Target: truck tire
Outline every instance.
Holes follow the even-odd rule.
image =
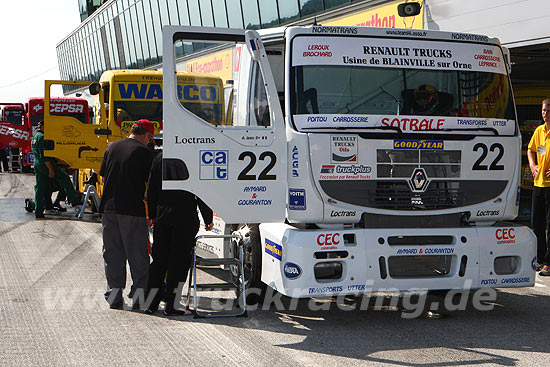
[[[262,250],[261,241],[258,224],[240,224],[233,229],[240,232],[244,227],[248,227],[248,235],[245,239],[243,247],[244,263],[243,261],[246,295],[246,301],[248,305],[254,305],[258,303],[262,303],[265,293],[266,285],[261,282],[261,274]],[[240,282],[237,276],[236,269],[230,269],[231,279],[234,283]],[[232,251],[238,259],[240,253],[238,249],[237,243],[232,241]]]

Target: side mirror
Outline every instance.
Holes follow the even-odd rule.
[[[419,15],[421,7],[421,4],[416,2],[406,2],[408,3],[399,4],[398,7],[398,15],[401,17],[407,17]]]
[[[91,83],[88,88],[91,95],[95,95],[99,94],[101,87],[99,83],[95,82],[93,83]]]

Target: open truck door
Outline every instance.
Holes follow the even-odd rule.
[[[107,146],[107,138],[109,134],[108,123],[106,119],[96,120],[101,122],[90,121],[90,123],[86,123],[71,115],[55,115],[55,106],[52,111],[50,93],[51,85],[83,85],[88,86],[92,82],[86,81],[71,81],[45,80],[44,109],[45,147],[45,156],[53,157],[61,160],[65,162],[71,167],[75,169],[90,169],[99,170],[103,156]],[[103,104],[101,104],[101,116],[105,116],[105,112]],[[102,92],[99,90],[101,101],[103,100]]]
[[[231,29],[168,26],[163,28],[163,99],[164,132],[163,189],[179,189],[192,192],[205,202],[227,223],[283,222],[285,217],[287,184],[287,151],[283,116],[273,77],[263,45],[257,32]],[[235,88],[233,105],[229,106],[232,117],[218,123],[208,122],[209,113],[202,107],[188,103],[190,98],[205,102],[221,99],[213,88],[178,87],[176,71],[176,58],[189,49],[191,42],[216,43],[210,60],[203,51],[200,58],[186,60],[194,67],[185,69],[219,76],[226,67],[225,62],[230,58],[230,80],[224,75],[225,86]],[[178,63],[178,71],[183,68]]]

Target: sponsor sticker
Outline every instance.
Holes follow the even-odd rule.
[[[199,180],[228,180],[228,158],[229,152],[226,150],[200,150],[199,153],[200,168],[199,169]]]
[[[343,291],[343,286],[341,285],[337,285],[335,286],[314,287],[312,287],[308,288],[308,293],[311,294],[315,294],[334,293],[339,293]]]
[[[306,210],[306,193],[305,189],[299,189],[289,188],[289,209],[292,210]]]
[[[417,150],[444,150],[444,142],[440,140],[394,140],[393,145],[394,149]]]
[[[409,248],[401,249],[397,250],[397,255],[437,255],[454,254],[455,250],[456,249],[448,247],[446,248],[434,248],[429,247],[425,248]]]
[[[296,279],[300,277],[302,273],[301,267],[296,264],[291,262],[287,262],[284,266],[284,273],[285,277],[292,280],[292,279]]]
[[[321,166],[320,173],[320,180],[366,180],[371,179],[371,175],[372,167],[367,165],[359,164],[326,164]]]
[[[340,244],[342,238],[340,233],[322,233],[324,234],[319,234],[316,241],[318,246],[320,246],[322,250],[330,250],[337,249],[339,244]]]
[[[282,246],[266,238],[265,241],[265,252],[276,259],[280,261],[282,258]]]
[[[478,210],[476,214],[476,216],[480,217],[493,216],[498,216],[500,215],[500,211],[498,210]]]
[[[331,135],[331,159],[333,163],[356,163],[357,161],[358,148],[357,147],[357,136],[349,135]]]
[[[299,170],[298,172],[299,166],[299,151],[297,147],[295,145],[292,149],[291,155],[292,173],[292,177],[299,177]]]
[[[331,210],[330,217],[354,217],[357,215],[357,212],[353,210]]]
[[[496,243],[499,244],[514,244],[516,243],[515,238],[515,228],[499,228],[495,230]]]

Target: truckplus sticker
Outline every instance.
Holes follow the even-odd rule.
[[[357,146],[357,137],[353,135],[331,135],[331,159],[333,163],[357,163],[357,155],[358,151]]]
[[[265,252],[276,259],[280,261],[282,258],[282,246],[266,238],[265,241]]]
[[[366,180],[371,179],[371,173],[372,169],[371,166],[362,165],[362,164],[343,165],[337,164],[338,165],[331,164],[333,165],[322,165],[320,171],[320,180]]]

